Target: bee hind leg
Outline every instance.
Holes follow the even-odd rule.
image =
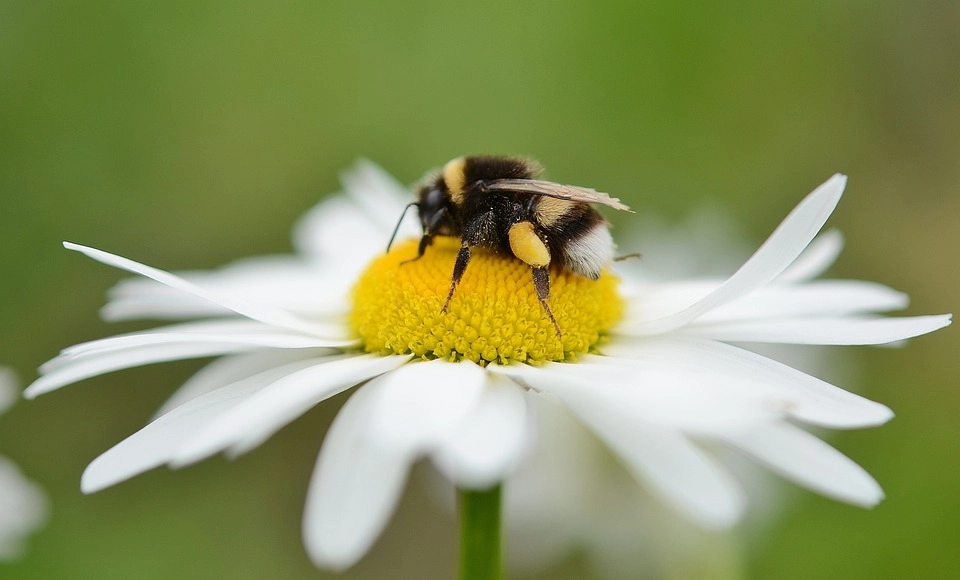
[[[446,312],[455,290],[463,275],[469,262],[471,255],[471,251],[469,245],[463,244],[458,253],[455,263],[451,281],[451,286],[441,312]]]
[[[547,302],[550,294],[549,266],[533,267],[531,269],[534,285],[539,301],[556,329],[556,333],[558,337],[562,334],[559,326]]]

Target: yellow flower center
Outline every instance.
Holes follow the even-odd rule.
[[[530,267],[516,258],[500,256],[483,250],[476,249],[445,313],[441,310],[450,288],[452,271],[459,246],[458,238],[441,237],[436,239],[421,259],[401,264],[417,255],[417,239],[397,244],[391,252],[374,260],[360,278],[353,291],[354,304],[350,319],[367,352],[385,354],[412,354],[429,359],[470,360],[480,364],[518,362],[533,363],[568,360],[595,347],[606,332],[621,316],[624,304],[617,292],[618,279],[606,271],[595,281],[559,268],[551,269],[551,292],[548,303],[562,332],[559,336],[537,297],[532,280]]]

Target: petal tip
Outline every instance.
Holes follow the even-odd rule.
[[[101,478],[96,477],[91,471],[91,467],[95,464],[90,464],[81,476],[80,486],[81,492],[84,494],[89,495],[108,487]]]
[[[27,387],[21,394],[22,397],[27,400],[34,400],[38,396],[46,392],[37,388],[35,383]]]
[[[364,549],[357,550],[354,546],[350,546],[342,542],[333,541],[329,538],[319,537],[322,535],[309,522],[305,521],[302,532],[305,550],[312,563],[318,568],[338,573],[342,573],[356,563],[365,553]]]
[[[905,337],[906,338],[911,338],[922,335],[931,333],[949,326],[952,324],[952,313],[947,313],[947,314],[923,316],[911,317],[917,319],[924,319],[928,324],[921,328],[914,335]]]
[[[356,183],[361,180],[366,179],[384,180],[392,178],[381,166],[365,157],[357,157],[351,165],[339,173],[340,180],[345,189],[349,190],[351,185]]]
[[[845,187],[849,177],[845,174],[837,172],[828,179],[826,183],[829,183],[835,187],[838,187],[842,191]]]
[[[852,504],[865,509],[873,509],[885,499],[885,494],[879,483],[869,476],[867,488],[863,490],[859,497],[845,497],[837,498]]]
[[[715,510],[709,513],[704,512],[694,513],[688,511],[687,516],[693,519],[694,522],[704,530],[715,532],[722,532],[730,530],[739,524],[743,519],[747,511],[747,502],[745,496],[741,496],[736,502],[725,508]]]
[[[895,417],[895,413],[888,407],[879,403],[880,409],[877,414],[876,421],[874,425],[878,426],[887,423]]]
[[[846,187],[847,181],[848,179],[846,175],[841,173],[836,173],[815,190],[816,193],[821,193],[825,196],[834,200],[832,204],[836,204],[842,196]]]
[[[874,427],[884,425],[895,417],[895,413],[887,406],[877,402],[864,400],[870,402],[869,410],[861,415],[860,421],[853,421],[849,427],[854,429]]]

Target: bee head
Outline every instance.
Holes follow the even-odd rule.
[[[460,230],[457,224],[457,205],[442,175],[428,176],[420,185],[415,186],[417,201],[408,204],[401,215],[394,230],[387,247],[388,253],[398,232],[403,218],[411,207],[417,207],[424,235],[422,240],[428,240],[433,235],[454,236],[460,235]]]
[[[455,224],[456,206],[441,178],[421,187],[418,193],[418,202],[416,203],[424,233],[431,235],[459,235]]]

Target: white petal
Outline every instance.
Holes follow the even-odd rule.
[[[347,355],[318,361],[312,366],[287,375],[268,385],[245,401],[214,419],[182,445],[171,459],[171,466],[178,467],[199,461],[230,446],[234,454],[245,452],[259,445],[281,428],[320,402],[373,377],[392,370],[409,360],[409,356],[386,357],[370,355]]]
[[[91,493],[122,481],[167,462],[181,445],[206,424],[222,413],[241,402],[266,385],[280,377],[315,363],[315,361],[305,360],[261,373],[231,384],[187,402],[152,422],[94,460],[86,469],[81,480],[81,488],[86,493]]]
[[[625,288],[621,292],[627,301],[628,309],[623,319],[616,328],[619,333],[646,334],[645,325],[688,308],[713,292],[723,284],[724,280],[711,278],[700,278],[675,281],[657,282],[642,284]]]
[[[315,317],[343,314],[349,308],[345,293],[353,281],[336,268],[329,268],[301,258],[288,256],[269,256],[241,260],[214,271],[192,271],[175,273],[181,278],[210,292],[235,296],[252,303],[264,304],[303,316]],[[229,315],[231,311],[219,305],[145,278],[133,278],[119,281],[109,292],[110,301],[101,310],[102,317],[108,320],[122,320],[140,318],[195,318]]]
[[[341,173],[340,178],[347,193],[358,206],[387,233],[392,231],[405,205],[414,200],[410,189],[396,180],[393,176],[371,161],[359,158],[352,168]],[[411,236],[420,235],[415,226],[411,223],[408,231]]]
[[[113,322],[141,319],[172,320],[226,316],[234,314],[230,310],[213,303],[191,295],[181,293],[171,289],[169,295],[136,295],[111,298],[109,302],[100,309],[100,317],[106,321]],[[131,281],[124,280],[117,284],[127,286]]]
[[[372,256],[384,252],[390,235],[390,229],[384,228],[363,211],[354,201],[342,196],[337,196],[321,202],[300,219],[293,230],[294,244],[298,251],[325,265],[330,264],[341,264],[356,270],[364,266]],[[350,244],[345,244],[343,240],[350,240]],[[399,210],[394,219],[399,219]]]
[[[864,507],[872,507],[881,501],[884,495],[878,483],[861,467],[832,447],[803,430],[785,423],[752,428],[726,437],[730,443],[762,462],[791,481],[831,498]]]
[[[384,528],[399,499],[410,467],[418,455],[415,449],[398,446],[384,447],[369,437],[386,383],[382,380],[373,380],[353,394],[338,414],[326,436],[311,481],[304,510],[303,537],[306,549],[313,562],[319,567],[342,570],[352,565],[364,555]]]
[[[534,441],[529,452],[516,473],[509,478],[504,487],[504,505],[508,525],[539,527],[544,525],[551,528],[551,533],[571,534],[578,523],[575,519],[568,519],[579,513],[589,512],[592,501],[592,492],[608,474],[610,457],[603,451],[604,444],[595,437],[559,398],[529,390],[525,394],[525,399],[535,420]],[[566,526],[565,530],[552,529]]]
[[[739,520],[746,507],[744,494],[736,482],[720,467],[685,437],[680,431],[641,421],[617,408],[602,403],[587,390],[563,388],[555,391],[564,401],[618,456],[640,482],[648,484],[655,493],[708,529],[730,527]]]
[[[474,410],[485,388],[486,374],[478,365],[435,360],[411,363],[372,380],[353,395],[338,415],[325,440],[309,491],[304,522],[304,538],[308,553],[318,566],[342,569],[351,565],[364,554],[382,530],[398,499],[410,465],[417,457],[441,446]]]
[[[92,248],[64,241],[64,248],[80,252],[102,263],[142,275],[174,288],[212,302],[254,320],[309,334],[323,335],[322,329],[318,332],[314,325],[296,318],[285,312],[260,305],[253,305],[238,297],[211,292],[170,273],[147,266],[125,258]]]
[[[488,488],[502,481],[517,465],[527,449],[530,438],[529,418],[523,393],[515,383],[504,378],[491,382],[485,390],[475,410],[433,455],[434,462],[448,478],[458,486],[474,489]]]
[[[624,358],[591,357],[587,360],[607,360],[609,364],[637,365],[639,361],[659,361],[682,368],[686,366],[700,368],[707,376],[740,378],[740,386],[756,393],[754,400],[745,403],[781,410],[802,421],[831,428],[859,428],[878,425],[886,422],[894,416],[888,407],[849,392],[771,359],[738,347],[709,340],[689,337],[659,338],[648,340],[616,341],[604,347],[605,354]]]
[[[486,374],[482,368],[470,362],[453,363],[442,360],[434,360],[427,362],[413,362],[378,379],[384,383],[374,411],[371,436],[383,445],[426,450],[439,443],[472,412],[479,401],[487,380]]]
[[[219,388],[267,370],[302,360],[317,358],[326,353],[321,349],[276,349],[221,357],[214,360],[192,376],[159,408],[152,419],[157,418],[188,401]]]
[[[620,457],[631,472],[642,482],[648,483],[653,491],[705,527],[722,528],[736,523],[745,509],[744,493],[732,478],[684,436],[682,431],[670,425],[671,418],[660,422],[648,419],[669,411],[669,405],[662,404],[654,410],[642,407],[648,401],[657,402],[655,398],[631,400],[630,395],[636,395],[644,389],[615,389],[606,384],[601,365],[590,365],[596,378],[593,384],[572,378],[575,367],[588,366],[579,364],[557,365],[544,369],[514,365],[495,371],[514,374],[519,370],[524,382],[556,395],[596,433]],[[672,385],[657,384],[656,393],[667,395],[675,387],[683,387],[684,383],[679,381]],[[673,413],[683,416],[681,396],[671,403],[679,407]],[[693,411],[698,420],[711,420],[706,412]],[[740,422],[732,424],[757,424],[760,418]],[[691,407],[699,403],[692,399]]]
[[[907,295],[880,284],[854,280],[824,280],[795,285],[785,284],[773,284],[760,288],[746,296],[718,307],[689,324],[690,328],[720,322],[810,316],[831,316],[883,312],[905,308],[910,301]],[[614,329],[614,333],[626,336],[643,336],[647,334],[643,325],[658,313],[671,311],[681,305],[693,303],[716,287],[715,281],[704,280],[655,285],[629,299],[631,311],[626,319]]]
[[[767,240],[742,267],[716,290],[688,308],[660,319],[636,324],[632,331],[639,334],[657,334],[671,331],[688,324],[704,314],[767,284],[786,269],[800,254],[819,231],[838,203],[846,182],[846,176],[836,174],[806,197],[784,220]]]
[[[589,393],[598,403],[613,408],[638,420],[697,433],[707,434],[742,428],[746,425],[767,423],[785,413],[779,406],[763,403],[754,390],[744,385],[743,374],[726,375],[710,372],[695,365],[680,365],[649,360],[635,360],[619,365],[606,363],[606,357],[584,356],[582,362],[571,364],[558,363],[546,364],[539,368],[521,364],[489,369],[510,376],[538,390],[559,395],[558,389],[575,389]]]
[[[69,384],[85,379],[115,371],[155,363],[252,351],[261,348],[254,345],[233,343],[228,344],[222,343],[198,344],[197,343],[158,345],[129,349],[96,357],[91,357],[56,365],[54,369],[38,379],[23,392],[26,398],[31,399]]]
[[[827,280],[810,282],[798,285],[772,285],[759,289],[748,296],[720,307],[706,314],[690,325],[711,324],[717,322],[748,320],[774,317],[781,318],[809,316],[831,316],[891,311],[905,308],[909,303],[908,296],[883,285],[870,282],[851,280]]]
[[[272,348],[295,348],[340,347],[349,346],[357,342],[344,338],[321,338],[270,326],[254,321],[242,319],[220,321],[208,321],[180,324],[106,338],[79,344],[64,349],[57,363],[43,367],[48,371],[65,360],[70,360],[140,347],[170,344],[201,343],[233,343]],[[345,335],[345,329],[330,327],[329,332]]]
[[[149,331],[118,336],[77,345],[64,350],[62,355],[42,365],[41,370],[44,375],[28,388],[24,395],[30,398],[80,380],[113,371],[151,363],[271,348],[314,349],[318,347],[346,346],[356,342],[351,340],[318,338],[280,329],[254,321],[241,320],[207,321],[168,326]]]
[[[684,334],[707,337],[717,340],[731,342],[743,342],[836,345],[873,345],[886,344],[929,333],[951,324],[951,314],[894,318],[827,318],[777,319],[733,322],[691,326],[683,330]]]
[[[844,239],[842,233],[837,230],[830,230],[820,234],[814,239],[794,262],[775,279],[775,283],[794,283],[808,281],[820,276],[834,264],[844,246]]]
[[[334,197],[321,203],[305,215],[294,228],[294,244],[298,251],[327,259],[336,259],[339,255],[365,263],[368,258],[384,251],[392,231],[403,211],[405,204],[413,200],[410,190],[401,184],[377,165],[362,158],[340,176],[347,195]],[[402,225],[397,239],[420,236],[417,221],[408,215]],[[351,244],[344,246],[343,239],[351,239]]]

